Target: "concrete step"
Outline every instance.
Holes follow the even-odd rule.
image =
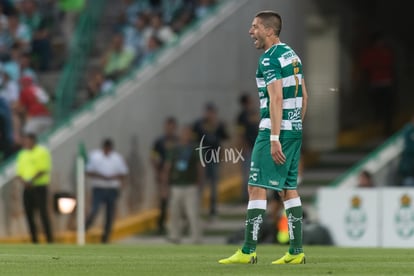
[[[331,152],[327,153],[324,153],[320,155],[318,162],[315,167],[320,168],[334,168],[345,169],[350,167],[358,162],[364,158],[367,154],[368,153],[362,152]]]
[[[347,170],[343,168],[328,168],[330,169],[324,168],[313,168],[311,169],[305,169],[303,173],[303,180],[304,182],[308,181],[313,183],[317,183],[318,181],[322,183],[326,183],[335,179],[345,172]]]

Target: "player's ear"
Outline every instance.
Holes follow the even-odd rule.
[[[274,35],[274,30],[273,29],[269,27],[265,27],[266,31],[266,34],[269,38],[270,37]]]

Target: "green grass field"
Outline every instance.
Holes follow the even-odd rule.
[[[414,250],[408,249],[383,249],[320,247],[306,247],[307,265],[271,265],[270,262],[285,253],[286,247],[266,245],[259,245],[258,251],[258,265],[221,265],[217,263],[218,258],[226,257],[235,251],[236,247],[225,245],[202,245],[198,246],[184,245],[89,245],[79,247],[72,245],[2,245],[0,256],[0,275],[95,275],[166,275],[170,276],[179,275],[231,275],[235,276],[244,275],[356,275],[414,275]]]

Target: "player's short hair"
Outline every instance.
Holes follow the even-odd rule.
[[[266,10],[258,12],[258,13],[254,16],[261,19],[263,24],[266,28],[272,28],[274,31],[276,36],[279,36],[282,28],[282,21],[281,16],[277,13],[273,11],[269,10]]]
[[[37,141],[37,135],[35,133],[31,132],[25,132],[23,135],[23,137],[30,139],[31,141],[36,143]]]
[[[103,139],[102,143],[102,147],[105,148],[113,149],[114,147],[114,143],[112,139],[108,137],[108,138]]]
[[[371,172],[370,172],[367,170],[362,170],[361,173],[361,175],[369,179],[372,179],[372,175]]]

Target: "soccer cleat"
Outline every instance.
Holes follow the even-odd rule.
[[[283,257],[272,262],[272,264],[305,264],[305,255],[306,254],[302,253],[295,255],[291,255],[290,253],[286,253]]]
[[[249,254],[245,254],[240,250],[242,249],[238,249],[235,254],[234,254],[228,258],[222,259],[218,261],[221,264],[255,264],[257,263],[257,259],[256,252],[254,252]]]

